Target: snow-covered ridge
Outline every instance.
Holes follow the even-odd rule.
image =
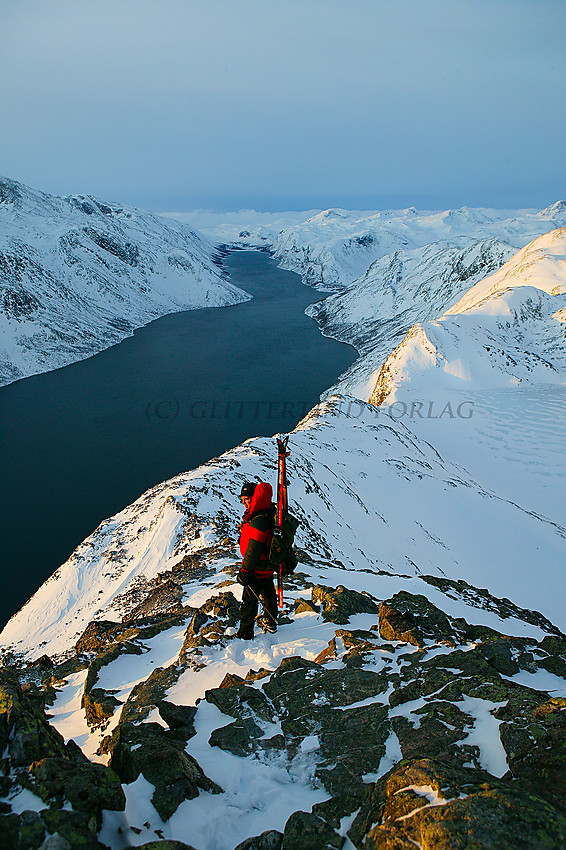
[[[464,208],[437,212],[419,211],[413,208],[375,212],[361,212],[332,209],[319,213],[303,222],[281,231],[275,243],[275,255],[283,267],[300,273],[305,282],[322,290],[341,291],[366,272],[373,262],[399,251],[408,251],[438,242],[451,242],[462,249],[482,239],[495,239],[517,250],[539,235],[566,224],[566,205],[561,201],[543,210],[504,210]]]
[[[367,400],[372,392],[377,372],[386,358],[415,322],[436,318],[464,292],[477,281],[499,268],[514,252],[509,244],[496,238],[483,238],[479,240],[461,238],[454,241],[440,241],[409,250],[399,250],[373,262],[367,271],[347,288],[311,306],[307,311],[320,325],[324,334],[355,345],[361,356],[332,389]]]
[[[430,444],[418,439],[404,423],[377,417],[372,407],[337,396],[315,408],[291,435],[290,493],[302,526],[296,543],[319,563],[316,579],[324,583],[328,576],[344,584],[372,588],[372,592],[409,582],[425,575],[465,580],[500,596],[512,595],[514,603],[539,610],[559,626],[566,627],[561,600],[545,592],[548,584],[557,581],[563,567],[560,549],[566,530],[484,489],[463,470],[442,459]],[[211,463],[157,486],[97,529],[11,619],[0,636],[0,646],[33,659],[46,653],[57,656],[70,650],[91,619],[118,621],[156,589],[152,581],[160,574],[171,577],[193,554],[205,559],[214,573],[238,565],[237,528],[240,512],[238,493],[244,480],[272,480],[274,475],[274,441],[263,438],[252,439]],[[528,563],[543,552],[547,582],[517,587],[513,581],[518,564],[528,572]],[[499,528],[498,538],[486,538],[476,532],[493,523]]]
[[[566,227],[539,237],[519,252],[494,274],[477,283],[440,317],[433,321],[415,323],[405,339],[385,361],[380,371],[370,401],[375,404],[392,403],[398,398],[401,388],[428,393],[434,388],[459,390],[535,384],[566,384]]]
[[[213,246],[183,224],[131,207],[84,196],[58,197],[39,192],[7,178],[0,178],[0,330],[3,336],[0,351],[0,385],[19,378],[53,369],[89,356],[131,335],[134,329],[169,312],[237,303],[248,299],[247,294],[228,283],[213,261]]]

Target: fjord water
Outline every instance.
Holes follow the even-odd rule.
[[[0,603],[0,628],[99,523],[135,500],[147,488],[203,463],[252,436],[289,432],[317,401],[320,395],[356,357],[354,348],[322,336],[315,322],[304,315],[305,308],[321,296],[301,283],[299,275],[278,268],[274,259],[259,251],[235,251],[223,259],[233,283],[253,295],[252,301],[227,307],[194,310],[165,316],[136,331],[130,338],[86,360],[44,374],[23,379],[0,390],[2,580],[4,589]]]

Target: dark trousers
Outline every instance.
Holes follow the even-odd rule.
[[[254,621],[258,611],[260,598],[265,609],[266,615],[276,627],[278,613],[276,592],[272,578],[264,579],[254,578],[248,585],[244,586],[240,611],[240,624],[238,636],[245,639],[252,639],[254,632]]]

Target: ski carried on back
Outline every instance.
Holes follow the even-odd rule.
[[[277,438],[278,456],[277,501],[276,520],[273,538],[270,549],[269,559],[276,569],[277,573],[277,591],[279,608],[283,608],[283,577],[292,573],[296,566],[297,559],[293,549],[293,541],[295,532],[298,526],[298,521],[289,513],[288,506],[286,468],[286,460],[289,455],[288,444],[289,436],[282,440]]]

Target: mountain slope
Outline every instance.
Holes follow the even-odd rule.
[[[455,241],[440,241],[410,250],[401,250],[375,261],[366,272],[346,289],[311,306],[307,311],[319,324],[324,334],[354,345],[361,356],[340,379],[332,390],[365,399],[371,394],[378,370],[385,359],[415,322],[434,318],[441,313],[472,285],[500,267],[514,253],[509,244],[496,239],[482,239],[478,241],[462,237]]]
[[[437,212],[418,211],[414,208],[376,212],[360,212],[332,209],[313,216],[304,222],[282,229],[277,238],[274,249],[281,266],[301,274],[304,282],[322,290],[340,292],[366,272],[371,263],[400,251],[408,251],[438,242],[479,241],[483,239],[495,239],[517,250],[536,237],[552,229],[566,225],[566,204],[561,201],[543,210],[501,210],[464,208]]]
[[[134,329],[169,312],[237,303],[249,297],[224,279],[212,259],[213,248],[186,226],[131,207],[107,203],[85,196],[62,198],[35,191],[12,180],[0,179],[0,327],[3,341],[0,350],[0,384],[62,366],[91,355],[131,335]]]
[[[527,383],[564,383],[566,379],[566,227],[551,232],[532,242],[504,265],[502,269],[473,286],[462,298],[435,321],[417,323],[409,331],[406,338],[386,360],[371,399],[376,404],[395,399],[397,389],[410,383],[424,388],[431,385],[457,389],[516,385]]]
[[[240,487],[245,480],[275,481],[275,441],[253,438],[214,461],[156,486],[96,530],[8,623],[0,637],[0,743],[4,754],[0,830],[14,846],[32,825],[36,845],[57,833],[71,846],[118,850],[142,845],[149,850],[306,850],[320,846],[359,850],[441,846],[454,850],[467,842],[487,850],[565,846],[564,780],[566,725],[566,618],[563,605],[566,532],[563,521],[565,389],[564,384],[565,230],[538,239],[490,277],[477,283],[477,257],[500,259],[499,243],[455,245],[403,254],[409,273],[379,291],[392,323],[406,321],[412,310],[446,310],[437,321],[421,321],[388,359],[373,404],[337,394],[316,406],[291,435],[288,471],[291,506],[300,518],[298,571],[285,582],[285,609],[276,635],[257,635],[252,643],[235,638],[241,590],[235,579],[240,559],[237,547]],[[387,263],[340,317],[356,333],[380,307],[371,297]],[[431,268],[447,269],[439,288]],[[371,355],[371,331],[359,338]],[[462,276],[471,288],[461,297]]]
[[[346,400],[336,397],[312,412],[292,434],[293,458],[290,485],[301,522],[300,544],[311,558],[323,558],[329,565],[314,572],[315,580],[324,582],[326,570],[340,564],[345,583],[353,581],[379,595],[382,574],[412,578],[424,575],[463,579],[500,596],[512,594],[516,604],[537,609],[559,626],[566,628],[562,604],[537,582],[526,581],[523,587],[514,586],[515,565],[522,564],[526,575],[534,558],[543,551],[548,583],[560,580],[565,529],[529,513],[477,485],[464,471],[443,460],[430,445],[417,439],[402,423],[378,421],[373,407],[359,403],[349,410]],[[2,646],[31,658],[68,651],[90,620],[124,618],[155,589],[157,575],[188,563],[192,557],[213,554],[211,569],[221,569],[229,562],[236,564],[235,542],[239,508],[237,495],[243,481],[272,479],[273,451],[271,440],[257,439],[248,441],[211,464],[171,480],[150,491],[119,514],[101,525],[10,620],[1,635]],[[477,529],[496,524],[498,534],[478,536]]]
[[[292,507],[300,516],[299,571],[285,583],[285,606],[278,632],[247,642],[235,638],[241,589],[236,582],[238,495],[243,480],[274,480],[274,440],[252,439],[206,466],[161,484],[97,530],[9,623],[3,632],[4,666],[0,673],[0,696],[12,700],[2,742],[7,766],[2,792],[12,814],[0,814],[0,831],[33,821],[37,834],[91,835],[91,848],[118,850],[163,839],[183,842],[175,850],[257,850],[322,846],[348,847],[428,845],[440,831],[457,830],[444,846],[456,849],[461,828],[486,850],[505,847],[519,820],[524,840],[558,847],[566,832],[561,786],[563,719],[566,696],[566,637],[561,593],[566,530],[484,489],[399,422],[376,420],[376,410],[363,402],[349,412],[347,399],[335,397],[314,410],[292,434],[289,472]],[[51,739],[41,741],[31,733],[41,704],[46,706]],[[22,670],[10,650],[36,661]],[[91,762],[77,761],[76,743]],[[492,844],[482,837],[487,816]],[[89,774],[88,806],[81,798]],[[20,692],[9,676],[27,685]]]
[[[566,395],[566,228],[558,229],[536,239],[505,264],[500,270],[474,286],[437,320],[417,323],[381,366],[370,401],[403,420],[421,437],[431,441],[444,456],[458,460],[476,479],[528,508],[560,520],[566,470],[564,455]],[[455,411],[464,402],[467,419],[459,418]]]

